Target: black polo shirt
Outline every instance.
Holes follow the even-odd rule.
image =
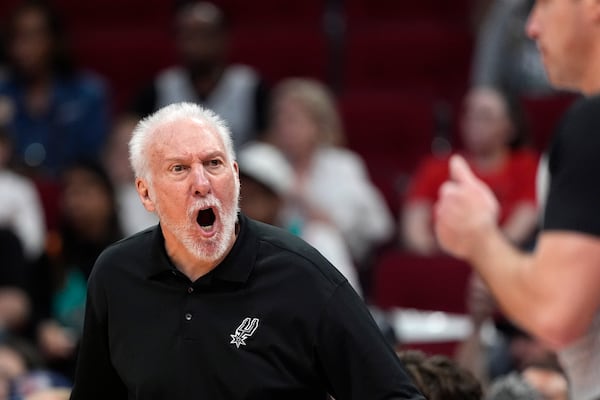
[[[173,267],[165,253],[163,236],[159,227],[152,228],[109,247],[99,258],[90,277],[86,318],[72,400],[160,399],[173,400],[211,399],[324,399],[329,392],[337,399],[423,399],[412,384],[394,353],[387,345],[363,303],[340,273],[315,250],[300,239],[281,230],[249,219],[241,215],[238,238],[225,260],[208,274],[193,282]]]

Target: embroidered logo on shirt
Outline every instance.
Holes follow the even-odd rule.
[[[259,322],[259,318],[254,318],[246,317],[242,322],[235,331],[235,334],[230,335],[232,339],[230,344],[235,344],[238,349],[242,345],[246,346],[245,340],[252,336],[255,332],[258,326]]]

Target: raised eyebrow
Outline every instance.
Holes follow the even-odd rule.
[[[203,157],[206,160],[212,160],[216,158],[221,158],[225,159],[226,158],[224,153],[220,151],[217,151],[209,153]]]
[[[175,157],[171,158],[166,158],[164,161],[165,164],[183,164],[190,161],[186,158],[178,157]]]

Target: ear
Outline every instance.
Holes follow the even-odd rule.
[[[233,168],[235,172],[238,176],[239,178],[239,167],[237,162],[235,160],[233,163]]]
[[[138,177],[135,181],[137,191],[143,205],[147,211],[151,212],[155,212],[156,209],[154,204],[149,193],[150,189],[148,183],[143,179]]]

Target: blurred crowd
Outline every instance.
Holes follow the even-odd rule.
[[[387,126],[396,135],[418,135],[429,141],[431,151],[416,155],[421,161],[404,171],[391,197],[374,176],[376,163],[345,132],[352,130],[340,101],[340,80],[289,75],[275,81],[266,79],[259,68],[229,61],[231,21],[219,6],[206,2],[174,1],[170,33],[176,62],[159,71],[122,105],[114,104],[110,77],[79,67],[60,9],[52,2],[30,0],[15,3],[2,17],[0,93],[0,399],[66,399],[73,374],[86,299],[86,282],[97,256],[108,245],[157,223],[156,217],[143,209],[134,186],[127,151],[129,136],[139,120],[162,106],[181,101],[196,102],[214,110],[228,122],[237,152],[241,178],[241,210],[249,216],[297,234],[324,254],[343,274],[368,303],[377,297],[372,283],[380,256],[386,252],[412,253],[435,261],[443,258],[432,231],[433,208],[439,187],[448,178],[448,159],[453,152],[463,154],[477,175],[493,189],[502,206],[500,222],[507,237],[525,249],[533,247],[539,222],[536,180],[540,150],[528,134],[528,118],[520,100],[525,96],[548,98],[558,95],[549,88],[534,44],[524,34],[525,19],[533,3],[529,0],[497,0],[470,4],[470,14],[464,16],[464,26],[472,32],[470,71],[448,107],[430,114],[437,131],[403,132]],[[465,310],[473,329],[450,357],[431,358],[421,353],[400,354],[417,383],[423,384],[432,399],[514,399],[566,399],[566,382],[552,353],[501,315],[490,292],[476,275],[471,277],[464,294]],[[344,34],[343,1],[328,0],[323,21],[334,45]],[[497,339],[490,345],[482,340],[485,327],[493,326]],[[364,136],[384,147],[390,138],[363,131]],[[390,47],[388,58],[401,57]],[[403,348],[397,337],[393,344]]]

